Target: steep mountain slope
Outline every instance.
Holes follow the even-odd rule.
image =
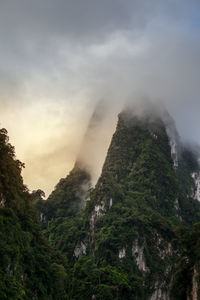
[[[85,206],[85,200],[91,187],[91,174],[92,163],[95,156],[94,152],[90,149],[95,146],[93,141],[100,142],[95,138],[97,134],[100,134],[99,131],[103,122],[105,118],[105,104],[103,101],[99,101],[96,106],[92,115],[89,121],[88,127],[82,142],[80,151],[75,163],[75,165],[72,171],[66,177],[61,179],[53,191],[45,202],[41,201],[37,204],[38,209],[42,214],[40,217],[44,224],[53,219],[57,217],[72,217],[76,216],[79,211]],[[91,153],[93,153],[91,158]]]
[[[176,243],[181,250],[180,252],[181,254],[178,260],[174,277],[171,295],[173,295],[173,299],[181,299],[194,300],[198,300],[200,295],[200,223],[195,223],[191,231],[188,227],[182,226],[177,228],[175,232],[176,232]]]
[[[180,262],[187,251],[187,258],[195,251],[188,253],[188,246],[186,252],[182,251],[180,234],[176,237],[174,232],[177,226],[184,226],[185,232],[190,232],[191,225],[200,220],[200,204],[198,200],[199,168],[196,154],[181,145],[172,120],[166,112],[160,117],[148,112],[142,117],[135,116],[130,110],[120,114],[116,130],[110,145],[101,175],[95,187],[85,199],[87,203],[86,207],[70,215],[69,211],[82,200],[75,198],[82,184],[73,171],[63,182],[67,188],[69,181],[72,186],[73,196],[70,187],[65,189],[67,198],[58,197],[59,201],[52,197],[44,204],[48,207],[51,200],[55,207],[55,212],[46,224],[45,233],[52,245],[56,246],[68,259],[71,269],[71,280],[69,292],[70,299],[149,299],[154,300],[187,299],[193,289],[193,273],[197,278],[198,256],[187,264],[186,268],[180,268]],[[189,268],[192,270],[183,289],[180,279],[184,271]],[[198,245],[199,237],[197,233],[195,245]],[[189,233],[184,240],[191,241]],[[177,281],[182,292],[177,291]],[[64,201],[69,197],[72,201]],[[184,232],[180,228],[176,232]],[[176,239],[176,243],[171,242]]]
[[[102,136],[102,124],[105,120],[106,115],[105,110],[105,103],[101,101],[98,102],[91,117],[84,137],[81,146],[80,152],[75,163],[75,165],[71,172],[66,177],[61,179],[46,201],[39,200],[36,205],[39,214],[39,218],[45,230],[44,233],[50,240],[53,245],[58,247],[58,249],[66,253],[70,262],[73,255],[76,240],[82,236],[82,227],[81,210],[84,208],[91,189],[91,172],[93,160],[97,155],[92,148],[97,146],[101,149],[99,142],[95,136]],[[93,145],[96,141],[98,145]]]
[[[180,205],[181,188],[176,173],[171,155],[170,142],[166,132],[165,124],[158,118],[151,119],[150,116],[140,119],[126,112],[120,114],[116,131],[113,137],[103,169],[102,174],[92,194],[86,210],[88,221],[88,233],[82,243],[84,252],[94,257],[95,262],[99,268],[105,266],[118,274],[122,281],[118,283],[111,281],[107,288],[111,295],[107,298],[114,299],[147,299],[148,297],[164,299],[168,299],[174,264],[176,257],[171,241],[173,237],[173,228],[181,223],[182,218],[187,222]],[[102,284],[105,285],[109,280],[104,273]],[[96,297],[106,297],[97,293]],[[109,277],[110,271],[107,271]]]
[[[65,253],[68,259],[69,263],[72,261],[73,254],[77,239],[80,239],[82,236],[82,221],[81,217],[80,212],[85,206],[85,200],[89,194],[90,186],[90,176],[86,170],[78,166],[77,162],[74,168],[66,178],[61,179],[47,200],[42,200],[38,201],[36,205],[38,213],[38,218],[42,224],[43,230],[44,235],[48,238],[52,246]]]
[[[66,299],[66,287],[68,279],[64,265],[65,261],[61,256],[52,249],[46,239],[42,236],[40,225],[37,221],[35,211],[31,203],[29,194],[27,189],[24,185],[21,175],[21,169],[24,165],[15,158],[14,148],[9,143],[6,129],[1,129],[0,132],[0,240],[1,244],[0,251],[0,299],[62,299]]]
[[[88,172],[76,163],[73,169],[67,177],[60,180],[56,186],[54,191],[50,195],[47,201],[43,201],[37,204],[38,206],[43,204],[44,209],[43,213],[45,214],[46,221],[44,218],[44,223],[53,218],[57,217],[61,217],[74,216],[84,207],[85,203],[84,198],[89,190],[91,186],[90,181],[90,176]]]
[[[39,190],[29,194],[21,176],[22,163],[15,159],[14,148],[9,144],[6,129],[0,130],[0,269],[0,299],[42,299],[46,300],[85,299],[184,300],[197,300],[200,296],[200,222],[200,186],[199,149],[182,146],[172,120],[166,112],[159,117],[151,111],[140,117],[128,110],[120,113],[116,131],[113,136],[101,174],[95,188],[91,189],[91,177],[80,156],[70,174],[59,182],[47,201],[41,199],[42,191]],[[38,222],[38,215],[43,228],[43,234]],[[33,205],[37,207],[39,214],[37,215]],[[99,121],[96,114],[93,119]]]

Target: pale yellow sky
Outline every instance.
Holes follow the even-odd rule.
[[[50,192],[61,177],[65,177],[72,168],[81,144],[83,136],[85,132],[92,108],[86,114],[85,107],[68,106],[67,101],[64,103],[53,103],[40,100],[21,105],[14,102],[10,105],[1,109],[1,127],[5,127],[8,131],[10,141],[15,147],[17,158],[24,162],[26,167],[23,171],[24,180],[30,190],[41,188],[48,194]]]
[[[24,181],[30,190],[39,189],[44,190],[47,197],[61,177],[65,177],[73,167],[77,156],[83,161],[85,165],[91,173],[94,185],[99,176],[110,141],[116,125],[118,109],[120,110],[119,106],[116,106],[111,113],[111,107],[107,106],[107,111],[104,112],[102,120],[89,134],[86,141],[84,142],[90,118],[95,107],[95,102],[88,104],[87,101],[82,101],[86,106],[76,105],[70,105],[66,102],[54,103],[46,101],[41,102],[41,98],[39,101],[35,101],[28,104],[24,103],[23,108],[12,103],[12,109],[1,109],[1,126],[6,128],[10,137],[10,141],[15,147],[17,158],[26,164],[23,173]]]

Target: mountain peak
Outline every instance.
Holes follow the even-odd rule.
[[[176,275],[177,249],[172,242],[175,236],[174,228],[178,226],[190,226],[199,220],[200,214],[200,203],[195,199],[196,188],[194,180],[191,175],[199,182],[195,174],[199,174],[199,166],[195,154],[189,149],[182,146],[176,130],[174,121],[166,111],[152,112],[152,106],[140,113],[136,110],[126,109],[119,114],[116,130],[112,138],[101,173],[96,185],[92,190],[89,186],[90,176],[81,160],[77,160],[74,168],[67,177],[60,182],[46,203],[46,207],[50,209],[50,222],[46,224],[45,231],[53,242],[66,256],[73,271],[71,282],[73,299],[124,299],[149,300],[176,299],[171,296],[173,291]],[[195,264],[191,263],[187,269],[193,268]],[[84,195],[84,202],[81,202],[82,191]],[[80,203],[86,203],[86,207],[80,206]],[[186,290],[191,286],[191,282],[187,286]],[[183,249],[177,248],[180,253]]]

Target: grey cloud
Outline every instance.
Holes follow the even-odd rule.
[[[104,35],[114,30],[126,28],[132,23],[137,27],[142,26],[146,23],[148,17],[156,13],[158,7],[160,7],[160,2],[165,6],[165,1],[154,0],[150,2],[138,0],[133,1],[129,0],[104,0],[100,1],[96,0],[60,0],[56,1],[52,0],[44,1],[37,0],[33,1],[17,0],[8,0],[0,3],[0,19],[2,24],[1,31],[6,36],[8,33],[17,38],[25,34],[29,35],[29,38],[35,38],[45,33],[48,36],[59,36],[64,35],[66,38],[71,37],[79,37],[79,38],[92,36],[97,38],[101,33]]]
[[[164,104],[176,120],[181,135],[186,139],[200,140],[199,128],[200,94],[200,65],[199,12],[200,5],[199,1],[175,0],[81,0],[36,0],[32,1],[22,0],[0,0],[0,109],[6,121],[6,110],[10,110],[13,104],[13,113],[17,109],[22,111],[21,117],[26,116],[29,103],[36,109],[44,102],[58,104],[59,109],[63,111],[62,117],[58,123],[69,118],[69,124],[75,124],[81,121],[85,129],[90,114],[97,100],[102,98],[106,100],[112,108],[111,117],[106,119],[106,126],[111,129],[105,132],[109,137],[112,133],[113,123],[116,119],[116,115],[127,101],[140,101],[141,98],[146,97]],[[63,142],[61,149],[69,144]],[[77,128],[77,135],[80,140],[80,135]],[[55,119],[61,117],[55,114]],[[44,112],[40,112],[41,119]],[[66,132],[70,128],[66,125]],[[69,143],[74,143],[71,138]],[[15,108],[13,102],[17,103]],[[32,162],[34,159],[32,152]]]

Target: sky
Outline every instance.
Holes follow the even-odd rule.
[[[10,137],[10,141],[15,147],[17,157],[27,165],[23,172],[24,180],[30,190],[41,188],[48,195],[60,178],[65,177],[72,168],[77,156],[80,152],[82,143],[90,118],[97,103],[102,99],[107,106],[101,128],[94,137],[92,160],[97,163],[96,179],[100,171],[107,149],[116,124],[117,115],[127,102],[135,102],[140,103],[141,99],[150,99],[158,105],[164,105],[175,120],[179,133],[184,140],[200,143],[200,10],[200,0],[194,0],[56,0],[0,0],[0,126],[6,128]],[[92,155],[88,152],[89,160]]]

